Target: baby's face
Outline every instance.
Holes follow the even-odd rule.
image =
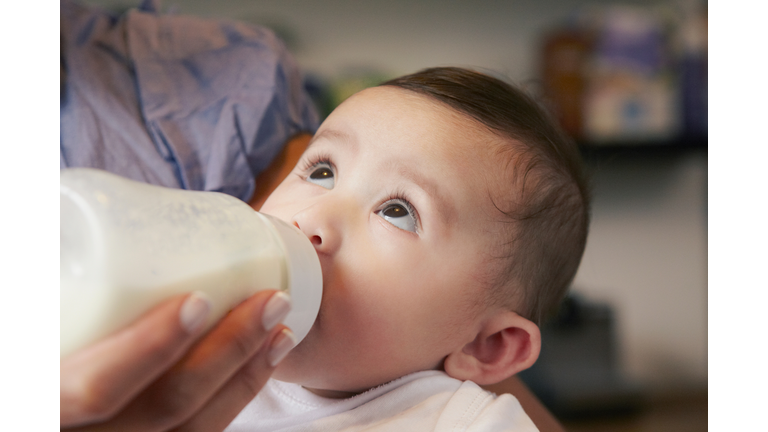
[[[443,358],[473,340],[482,320],[491,313],[482,307],[487,277],[498,248],[501,219],[490,198],[497,189],[501,164],[487,142],[499,140],[464,117],[420,95],[396,88],[380,87],[359,92],[336,109],[323,124],[295,169],[267,200],[260,211],[279,217],[299,227],[314,243],[323,268],[324,290],[320,316],[308,335],[281,364],[273,377],[315,389],[359,392],[415,371],[440,368]]]

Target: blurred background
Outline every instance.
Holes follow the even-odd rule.
[[[545,343],[539,364],[521,376],[571,430],[707,430],[707,3],[702,1],[502,0],[325,0],[167,0],[155,3],[161,12],[240,20],[270,27],[285,41],[305,73],[307,84],[323,116],[353,92],[392,77],[432,66],[463,66],[485,71],[526,88],[550,108],[581,147],[591,172],[594,191],[593,218],[586,253],[571,293],[560,313],[544,326]],[[141,3],[137,0],[85,0],[110,10],[122,11]]]

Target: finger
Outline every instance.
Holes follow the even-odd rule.
[[[60,364],[60,425],[64,427],[104,420],[113,416],[154,380],[181,358],[201,330],[210,309],[210,302],[202,294],[195,293],[174,297],[152,309],[128,327],[98,342],[63,359]]]
[[[211,331],[191,348],[180,361],[128,405],[115,419],[115,424],[125,425],[125,430],[165,430],[182,423],[196,412],[256,353],[275,330],[271,331],[285,316],[290,309],[290,299],[284,293],[269,291],[258,293],[242,303],[229,314]]]
[[[291,330],[284,326],[279,326],[268,344],[260,350],[210,399],[206,405],[181,427],[174,429],[178,432],[209,431],[223,431],[249,402],[253,400],[266,383],[276,366],[288,352],[296,346],[296,339]]]

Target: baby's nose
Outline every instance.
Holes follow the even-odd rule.
[[[321,247],[323,242],[321,236],[316,234],[309,234],[305,232],[305,233],[308,237],[313,245],[317,248]],[[294,220],[293,223],[294,226],[303,232],[302,228],[298,222]]]
[[[322,205],[315,205],[307,208],[296,214],[292,219],[292,223],[304,233],[311,241],[318,253],[333,254],[341,245],[341,241],[343,237],[343,232],[344,218],[340,215],[335,215]]]

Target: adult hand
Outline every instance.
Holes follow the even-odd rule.
[[[287,295],[273,291],[261,291],[240,304],[221,320],[212,330],[199,339],[211,305],[204,296],[195,293],[172,298],[151,310],[130,326],[61,360],[60,403],[60,425],[62,429],[90,431],[100,430],[161,431],[170,429],[211,431],[224,429],[263,386],[277,364],[295,344],[293,334],[284,325],[279,325],[291,307]]]

